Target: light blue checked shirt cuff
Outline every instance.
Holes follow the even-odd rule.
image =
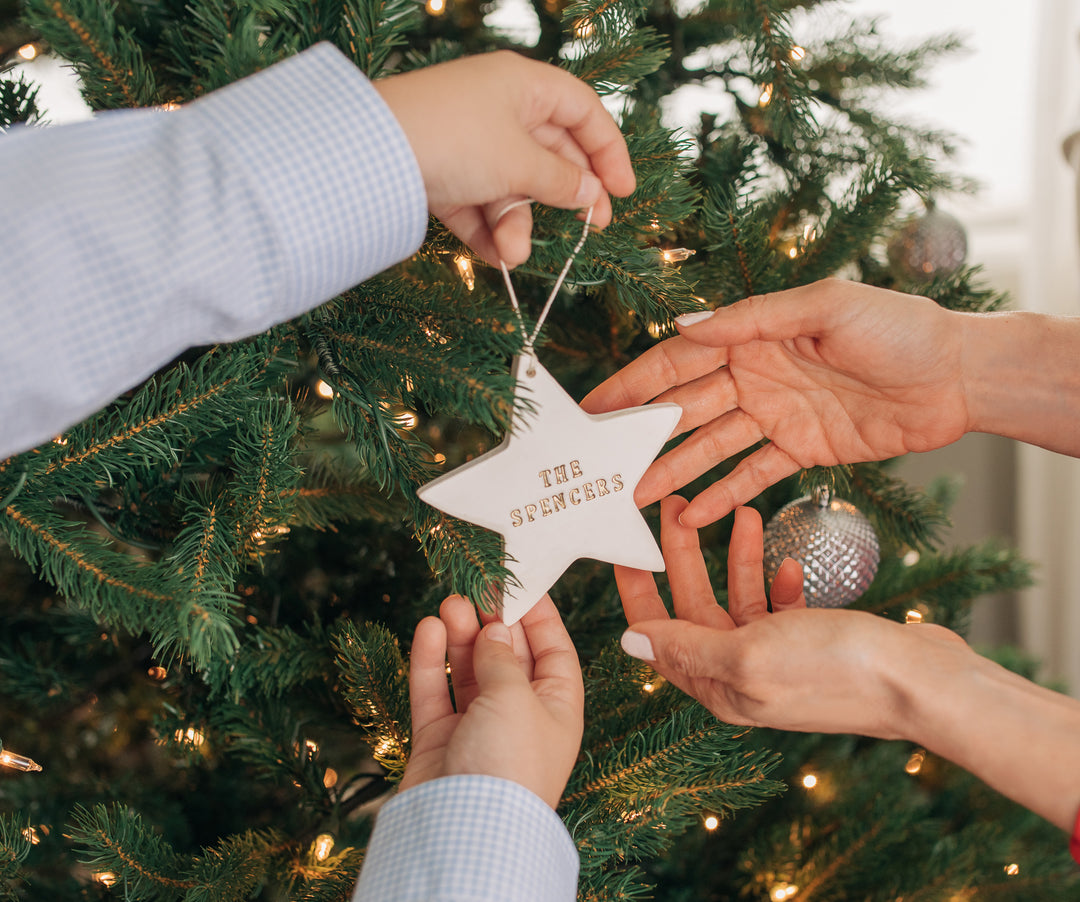
[[[380,810],[352,902],[575,902],[579,862],[576,848],[560,818],[539,797],[516,783],[490,776],[448,776],[409,789],[394,798]]]
[[[0,137],[0,196],[11,213],[0,246],[0,459],[44,441],[103,406],[190,346],[244,338],[302,313],[412,254],[422,242],[427,222],[426,194],[415,156],[395,118],[368,80],[333,45],[321,44],[172,112],[136,109],[105,113],[89,121],[56,127],[18,127]]]

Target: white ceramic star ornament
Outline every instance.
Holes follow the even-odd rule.
[[[419,488],[420,499],[445,513],[498,532],[504,537],[506,562],[518,585],[505,585],[501,617],[508,626],[521,618],[550,588],[575,559],[586,558],[643,569],[664,570],[664,561],[655,540],[633,500],[634,488],[676,426],[682,411],[677,404],[661,403],[596,415],[586,414],[533,355],[516,356],[512,370],[517,381],[514,425],[500,446]]]

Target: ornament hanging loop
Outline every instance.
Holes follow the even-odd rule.
[[[516,314],[524,338],[522,354],[536,360],[534,346],[555,299],[564,282],[572,264],[588,237],[594,208],[590,205],[585,217],[581,236],[569,255],[558,276],[533,329],[532,333],[528,335],[523,315],[505,262],[500,259],[499,263],[512,307]],[[496,217],[496,224],[508,212],[516,207],[533,203],[531,198],[524,198],[507,204]],[[534,376],[535,370],[531,364],[527,375]]]

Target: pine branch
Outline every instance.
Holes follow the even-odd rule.
[[[388,778],[395,783],[400,780],[408,759],[411,732],[406,667],[396,639],[387,629],[373,624],[366,624],[361,627],[347,621],[336,634],[333,645],[336,656],[335,664],[344,686],[343,696],[352,707],[369,740],[375,760],[389,772]]]
[[[56,53],[73,64],[81,79],[83,96],[94,110],[151,106],[161,103],[157,93],[155,77],[131,31],[117,24],[113,6],[93,0],[25,0],[24,16],[28,25],[38,31]]]

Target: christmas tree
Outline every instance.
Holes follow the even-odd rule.
[[[509,362],[524,340],[498,271],[484,265],[434,220],[417,256],[301,318],[244,342],[192,350],[102,412],[38,449],[0,462],[0,600],[8,627],[0,641],[4,762],[34,759],[43,771],[2,770],[0,882],[9,898],[348,899],[378,802],[394,790],[408,756],[407,649],[413,626],[452,588],[478,600],[506,575],[499,537],[421,504],[417,487],[497,444],[515,412]],[[497,6],[464,0],[210,0],[101,3],[96,0],[26,0],[18,31],[74,65],[93,109],[180,105],[324,39],[333,42],[372,78],[502,46],[563,65],[609,98],[629,143],[639,186],[579,254],[537,343],[541,360],[576,399],[670,331],[672,316],[836,275],[926,295],[951,308],[989,311],[1004,302],[970,267],[898,266],[885,248],[917,203],[965,186],[937,162],[950,154],[949,136],[891,120],[883,111],[888,89],[917,87],[932,59],[956,47],[948,37],[901,50],[885,46],[873,22],[848,20],[837,3],[791,0],[714,0],[682,6],[626,0],[534,0],[524,31],[498,27]],[[616,647],[624,623],[609,566],[579,561],[552,590],[587,669],[586,736],[560,810],[582,854],[581,899],[1063,899],[1078,889],[1061,834],[947,764],[908,744],[751,730],[722,723]],[[858,505],[880,537],[881,568],[856,607],[901,620],[911,611],[958,630],[976,597],[1025,583],[1028,569],[1011,551],[991,545],[940,551],[949,488],[923,494],[897,480],[886,463],[803,473],[755,499],[764,517],[820,485]],[[533,256],[512,277],[526,315],[534,318],[581,232],[573,214],[537,208]],[[26,82],[6,80],[0,93],[0,125],[45,118]],[[730,517],[702,534],[716,586],[721,594]],[[669,119],[693,88],[708,90],[717,108],[673,132]]]

